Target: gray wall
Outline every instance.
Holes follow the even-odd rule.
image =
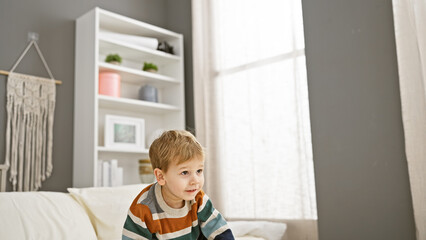
[[[313,151],[316,179],[320,240],[406,240],[415,239],[415,233],[404,141],[400,102],[396,52],[395,46],[391,0],[363,0],[359,1],[337,0],[302,0],[304,19],[313,146]]]
[[[194,111],[193,88],[193,80],[192,49],[192,30],[191,1],[189,0],[181,1],[183,0],[167,0],[167,26],[169,29],[173,29],[173,31],[183,34],[185,38],[184,40],[185,76],[185,86],[186,124],[187,129],[195,134],[195,120]]]
[[[188,57],[189,63],[185,62],[185,73],[187,83],[186,90],[192,91],[192,65],[191,30],[190,26],[191,16],[190,0],[178,0],[179,4],[169,0],[94,0],[90,1],[82,0],[69,1],[65,0],[22,0],[18,1],[8,0],[0,0],[0,69],[9,70],[27,45],[27,32],[36,32],[40,34],[39,46],[55,78],[62,80],[63,84],[57,87],[57,92],[54,131],[53,160],[54,168],[52,176],[44,182],[41,190],[64,191],[72,185],[73,133],[74,77],[75,19],[97,6],[117,13],[184,34],[185,42],[185,56]],[[48,77],[34,48],[31,49],[16,71],[24,73]],[[6,101],[5,97],[6,77],[0,74],[0,159],[3,159],[5,147],[5,129]],[[193,111],[190,111],[187,115],[189,128],[193,128]],[[188,108],[192,109],[192,94],[188,94]],[[6,189],[12,189],[9,184]]]

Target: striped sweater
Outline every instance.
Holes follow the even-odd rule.
[[[184,207],[177,209],[172,208],[167,205],[164,200],[161,193],[161,186],[156,183],[143,189],[135,199],[130,207],[126,220],[124,224],[122,240],[135,239],[183,239],[187,240],[206,239],[234,239],[232,233],[222,215],[213,207],[212,203],[206,194],[201,190],[196,196],[194,200],[186,201]]]

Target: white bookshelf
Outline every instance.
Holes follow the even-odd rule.
[[[147,138],[158,129],[185,129],[184,94],[183,54],[183,36],[165,29],[98,8],[95,8],[76,20],[75,90],[74,113],[74,147],[73,170],[73,187],[87,187],[98,186],[98,160],[106,160],[117,159],[119,166],[123,168],[124,184],[135,184],[140,182],[138,172],[138,160],[148,158],[148,145],[141,149],[130,150],[105,147],[104,136],[105,115],[117,115],[145,119],[145,137]],[[173,46],[174,55],[139,45],[120,39],[109,38],[100,34],[104,31],[139,36],[156,38],[160,41],[166,41]],[[98,94],[98,82],[99,72],[117,72],[121,77],[121,97],[114,97]],[[159,102],[154,102],[138,100],[138,90],[146,84],[157,87]],[[104,62],[105,56],[111,53],[118,53],[123,59],[122,65],[115,65]],[[152,73],[141,70],[144,62],[151,62],[156,64],[159,69],[158,73]]]

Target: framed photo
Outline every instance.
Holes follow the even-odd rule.
[[[140,150],[145,149],[145,123],[144,119],[112,115],[105,115],[105,133],[104,137],[105,147],[122,149],[125,150]]]

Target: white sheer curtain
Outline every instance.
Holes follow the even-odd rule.
[[[425,81],[426,65],[426,2],[423,0],[393,0],[394,23],[397,49],[398,63],[401,97],[403,123],[404,127],[406,152],[408,164],[415,220],[418,240],[426,240],[426,234],[426,144],[426,85]]]
[[[246,0],[193,0],[194,77],[196,128],[197,136],[207,149],[206,174],[206,190],[218,209],[228,218],[285,219],[317,219],[314,182],[307,85],[301,0],[268,0],[264,1]]]

